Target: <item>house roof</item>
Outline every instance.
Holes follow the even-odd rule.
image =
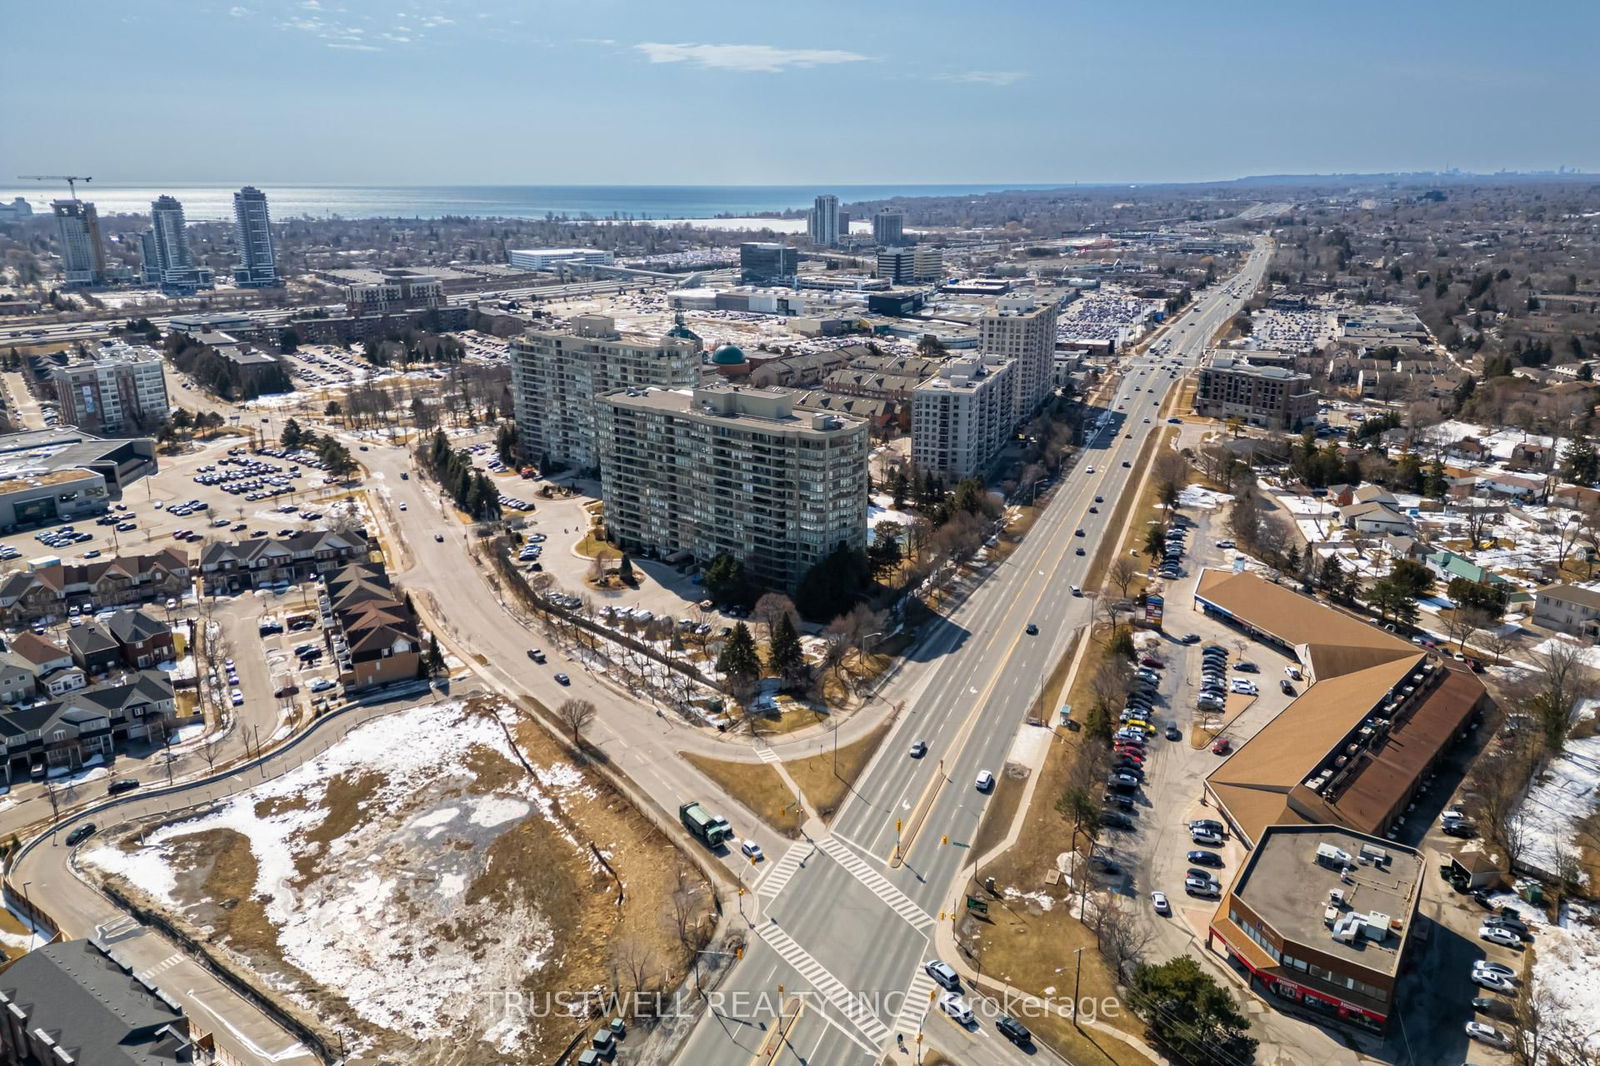
[[[41,1029],[52,1034],[77,1062],[106,1066],[163,1066],[187,1061],[187,1026],[180,1008],[105,954],[88,939],[51,943],[24,955],[0,974],[0,995],[26,1013],[28,1030]]]
[[[1541,598],[1576,604],[1594,609],[1600,609],[1600,591],[1568,584],[1554,584],[1538,590],[1537,595]]]
[[[358,532],[339,532],[328,530],[299,531],[290,536],[274,538],[252,538],[233,542],[215,541],[208,543],[202,551],[201,562],[202,569],[211,569],[224,562],[248,566],[259,561],[284,562],[296,557],[305,557],[321,551],[340,551],[364,554],[367,547],[366,537]]]
[[[70,658],[70,653],[59,645],[31,632],[22,632],[12,639],[10,651],[38,667],[60,659]]]
[[[1195,594],[1197,598],[1289,646],[1298,649],[1318,680],[1416,654],[1414,645],[1353,616],[1296,593],[1291,588],[1264,579],[1253,573],[1207,568],[1202,574]]]
[[[96,623],[70,629],[67,635],[68,644],[78,656],[89,656],[108,651],[117,651],[120,646],[117,640],[106,630]]]
[[[140,643],[165,634],[170,636],[171,630],[166,623],[138,609],[125,609],[114,612],[106,623],[108,629],[120,644],[131,644]]]

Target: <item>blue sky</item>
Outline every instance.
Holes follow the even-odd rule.
[[[73,170],[107,182],[232,180],[388,184],[511,183],[675,184],[1206,180],[1252,174],[1382,170],[1600,168],[1600,119],[1592,50],[1600,35],[1600,7],[1587,0],[1509,4],[1459,0],[1081,3],[1076,0],[809,0],[799,3],[645,0],[189,0],[7,4],[0,41],[0,90],[5,106],[0,175]]]

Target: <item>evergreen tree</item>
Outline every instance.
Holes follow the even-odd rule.
[[[623,553],[618,567],[618,577],[625,584],[631,586],[635,585],[637,580],[631,558],[627,553]]]
[[[722,554],[713,559],[704,572],[703,584],[711,599],[719,603],[736,602],[742,601],[747,594],[747,580],[743,562],[728,554]]]
[[[767,666],[770,672],[778,675],[791,684],[803,681],[808,669],[799,635],[789,614],[785,612],[781,615],[773,631],[769,649]]]
[[[903,560],[904,555],[901,543],[902,528],[898,523],[884,522],[876,527],[873,540],[868,550],[868,557],[873,578],[878,581],[894,573]]]
[[[745,623],[739,620],[735,625],[732,633],[725,643],[716,663],[717,670],[726,676],[736,690],[746,688],[759,679],[761,666],[754,639]]]
[[[1246,1035],[1251,1024],[1227,989],[1201,968],[1197,959],[1183,954],[1160,964],[1141,963],[1135,970],[1130,981],[1130,1001],[1136,1014],[1146,1022],[1156,1042],[1172,1051],[1176,1059],[1198,1066],[1247,1066],[1253,1062],[1258,1041]]]

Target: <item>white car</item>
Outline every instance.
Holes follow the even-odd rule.
[[[1487,989],[1507,994],[1515,993],[1515,986],[1511,980],[1502,974],[1489,970],[1474,969],[1471,975],[1471,981]]]
[[[924,963],[924,969],[933,979],[950,992],[955,993],[960,987],[960,981],[959,976],[951,966],[941,960],[935,959]]]
[[[1233,678],[1230,683],[1230,691],[1237,694],[1257,695],[1259,691],[1254,682],[1243,678]]]
[[[762,861],[764,856],[761,847],[754,840],[742,840],[740,848],[743,855],[755,862]]]
[[[1157,891],[1152,893],[1151,897],[1154,910],[1159,915],[1166,916],[1170,916],[1171,910],[1169,901],[1164,892]]]
[[[310,684],[309,688],[313,693],[318,693],[330,690],[337,687],[337,682],[328,678],[319,678]]]
[[[1478,929],[1477,934],[1480,939],[1505,947],[1520,948],[1522,943],[1520,936],[1511,930],[1498,926],[1483,925]]]
[[[230,694],[230,701],[233,706],[240,706],[246,701],[240,689],[233,689]]]
[[[1193,843],[1215,847],[1220,847],[1223,843],[1221,836],[1207,829],[1191,829],[1191,836]]]
[[[987,770],[983,770],[977,776],[975,783],[976,789],[980,792],[988,792],[994,787],[995,779],[991,772]]]
[[[1505,1048],[1511,1043],[1505,1033],[1491,1025],[1475,1021],[1468,1021],[1465,1025],[1465,1031],[1469,1037],[1497,1047]]]
[[[963,1026],[971,1025],[974,1020],[973,1012],[965,999],[955,992],[947,992],[939,997],[938,1004],[941,1011]]]

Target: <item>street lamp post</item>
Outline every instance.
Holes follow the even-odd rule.
[[[1081,963],[1083,947],[1079,947],[1075,952],[1075,966],[1074,991],[1072,1011],[1073,1023],[1075,1028],[1080,1028],[1078,1021],[1079,1011],[1079,996],[1081,976]]]

